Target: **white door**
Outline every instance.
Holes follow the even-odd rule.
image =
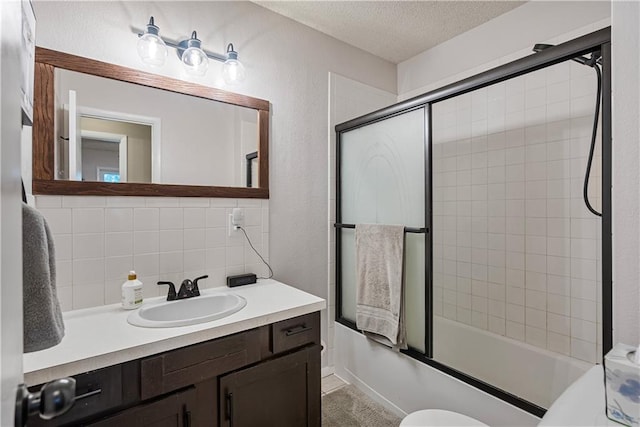
[[[69,180],[82,181],[82,156],[81,121],[78,112],[76,91],[69,89],[68,119],[69,155]]]
[[[0,426],[14,426],[14,412],[17,387],[23,380],[22,353],[22,241],[20,180],[21,96],[20,91],[22,76],[20,59],[24,53],[21,47],[21,2],[14,1],[8,2],[0,1],[0,91],[2,95],[0,99],[0,376],[1,380],[0,395]]]

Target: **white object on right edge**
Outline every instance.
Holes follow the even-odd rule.
[[[611,419],[625,425],[635,427],[640,426],[640,364],[636,363],[638,350],[636,348],[622,343],[617,343],[605,356],[604,362],[606,378],[605,385],[607,416]]]

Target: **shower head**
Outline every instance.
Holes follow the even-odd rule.
[[[601,63],[601,54],[599,50],[591,53],[591,57],[589,58],[582,56],[578,56],[572,59],[572,60],[584,65],[592,67],[597,63]],[[554,46],[555,45],[547,44],[538,43],[540,44],[535,44],[532,50],[537,53]]]

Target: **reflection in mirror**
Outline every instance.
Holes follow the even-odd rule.
[[[258,113],[253,109],[227,104],[106,78],[60,69],[55,71],[56,115],[57,128],[62,130],[56,149],[56,179],[86,181],[155,183],[239,187],[253,187],[257,180]]]

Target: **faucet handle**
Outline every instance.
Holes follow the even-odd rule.
[[[157,282],[157,285],[169,285],[169,289],[166,300],[169,301],[176,300],[177,298],[177,294],[175,289],[175,285],[171,282],[167,281],[161,281]]]
[[[195,296],[199,296],[200,294],[198,285],[198,281],[202,279],[205,279],[209,277],[208,275],[205,275],[198,277],[193,280],[194,287],[193,292]]]

